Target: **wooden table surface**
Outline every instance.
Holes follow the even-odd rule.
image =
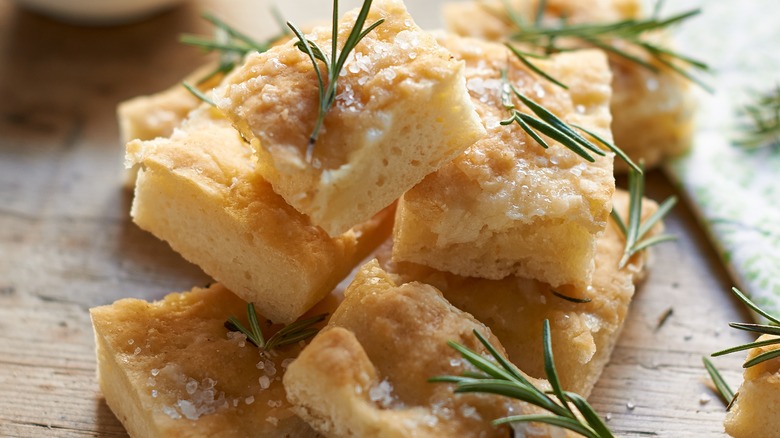
[[[179,32],[208,31],[197,15],[218,2],[195,2],[139,24],[109,28],[73,27],[21,10],[7,0],[0,0],[0,436],[126,436],[123,428],[105,404],[96,383],[93,335],[87,309],[126,297],[157,299],[168,293],[208,283],[206,275],[131,222],[128,214],[131,196],[121,188],[122,148],[118,141],[115,108],[119,101],[168,87],[204,60],[199,52],[176,43]],[[590,400],[598,411],[609,418],[608,424],[619,436],[722,436],[724,408],[708,387],[700,356],[748,339],[726,327],[727,322],[749,317],[729,294],[731,282],[684,202],[669,217],[666,228],[680,240],[656,248],[651,274],[637,294],[619,344]],[[223,1],[217,11],[252,33],[266,35],[275,31],[262,3],[252,5],[257,15],[241,13],[242,1]],[[329,8],[328,2],[310,0],[281,7],[286,15],[304,23]],[[410,8],[422,26],[435,26],[438,20],[433,3],[411,0]],[[661,173],[649,174],[648,194],[661,200],[675,191]],[[733,386],[739,383],[741,357],[734,356],[716,360]],[[660,329],[656,329],[659,318],[671,307],[674,313]]]

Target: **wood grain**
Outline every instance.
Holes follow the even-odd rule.
[[[177,9],[140,24],[110,28],[82,28],[63,25],[19,9],[7,2],[0,2],[0,437],[57,436],[127,436],[100,396],[95,377],[94,344],[87,309],[124,297],[161,298],[165,293],[207,283],[210,279],[159,241],[135,227],[128,218],[129,196],[121,187],[122,150],[119,144],[115,118],[115,105],[126,98],[166,88],[204,60],[196,50],[181,47],[176,41],[179,32],[205,30],[197,15],[201,7],[215,7],[216,2],[202,2]],[[723,407],[708,387],[700,356],[747,339],[727,329],[726,322],[748,318],[728,292],[731,282],[686,206],[681,204],[667,221],[668,230],[679,237],[678,242],[656,248],[652,273],[638,293],[617,349],[590,399],[599,412],[610,417],[609,424],[620,436],[722,436]],[[675,191],[661,174],[651,174],[648,185],[651,198],[662,199]],[[423,25],[434,26],[437,4],[411,0],[413,12],[421,14]],[[717,360],[731,384],[738,384],[741,358],[735,356]],[[282,7],[292,17],[299,8],[310,16],[327,5],[309,1]],[[233,3],[222,2],[222,11],[243,24],[253,22]],[[658,329],[658,319],[670,307],[674,314]],[[262,29],[268,31],[270,20],[264,17]],[[713,399],[701,404],[703,394]]]

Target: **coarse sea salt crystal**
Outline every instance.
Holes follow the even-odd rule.
[[[190,395],[194,394],[197,391],[198,387],[198,382],[193,379],[190,379],[185,386],[185,388],[186,392]]]
[[[388,407],[392,404],[393,400],[392,393],[393,388],[390,382],[385,379],[377,385],[373,387],[369,390],[369,397],[371,401],[379,403],[380,406],[384,407]]]
[[[268,376],[261,376],[258,380],[258,381],[260,385],[261,389],[268,389],[270,386],[270,380]]]
[[[198,419],[200,415],[199,414],[197,409],[193,403],[187,400],[181,400],[181,399],[176,402],[181,412],[185,417],[189,419],[194,420]]]
[[[178,411],[176,409],[171,406],[165,405],[167,406],[163,406],[162,411],[171,418],[174,419],[178,419],[182,418]]]
[[[264,368],[268,376],[271,377],[275,376],[277,372],[274,361],[267,360],[266,362],[265,360]]]

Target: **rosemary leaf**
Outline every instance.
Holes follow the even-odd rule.
[[[584,132],[595,139],[600,143],[605,146],[616,154],[620,158],[628,164],[635,171],[641,173],[643,172],[642,168],[633,162],[628,155],[613,143],[606,140],[601,137],[595,133],[581,126],[572,124],[572,126]]]
[[[519,113],[518,117],[524,121],[528,125],[537,131],[560,143],[587,161],[591,162],[595,162],[595,159],[583,148],[566,132],[564,132],[556,127],[556,126],[523,113]]]
[[[516,123],[534,140],[545,149],[550,145],[542,138],[540,134],[544,135],[566,147],[590,163],[595,161],[591,153],[604,156],[605,152],[600,149],[593,143],[577,132],[569,125],[541,105],[521,93],[508,81],[506,70],[502,70],[501,74],[502,84],[502,92],[501,99],[503,107],[510,112],[510,117],[499,122],[503,126]],[[537,117],[521,112],[512,101],[512,96],[518,98]],[[586,130],[582,131],[611,148],[617,148]]]
[[[780,344],[780,338],[771,339],[762,341],[758,341],[722,350],[711,354],[712,357],[716,357],[721,356],[732,353],[765,346]]]
[[[654,236],[644,239],[639,242],[635,244],[629,253],[629,257],[636,253],[641,251],[651,246],[666,242],[676,241],[676,236],[670,235],[657,235],[659,236]]]
[[[555,368],[552,348],[551,343],[550,329],[549,320],[545,319],[543,326],[543,352],[545,373],[554,393],[562,405],[574,416],[568,404],[558,376]]]
[[[735,398],[735,394],[717,369],[707,357],[702,357],[702,360],[707,371],[720,397],[725,404],[730,407],[731,404]]]
[[[536,422],[543,423],[571,430],[586,437],[598,438],[600,436],[594,431],[577,420],[564,417],[540,414],[538,415],[518,415],[501,418],[493,421],[493,425],[499,425],[507,423]]]
[[[180,35],[179,42],[201,48],[209,52],[217,50],[220,54],[219,66],[214,70],[202,78],[198,80],[198,84],[202,84],[219,74],[226,74],[235,68],[245,55],[253,51],[262,52],[269,50],[273,42],[285,34],[275,36],[264,42],[259,42],[234,28],[211,13],[205,13],[201,16],[215,26],[214,34],[212,38],[195,35],[186,34]],[[278,10],[272,8],[272,13],[275,17],[279,14]],[[283,32],[287,28],[282,27]]]
[[[780,325],[780,318],[775,317],[771,315],[767,312],[762,309],[751,300],[743,293],[736,287],[732,287],[732,291],[742,303],[768,320],[775,324]]]
[[[515,95],[536,115],[543,121],[553,127],[565,134],[572,140],[598,155],[604,156],[606,154],[592,143],[586,139],[550,111],[513,88]]]
[[[733,286],[732,291],[739,300],[748,307],[771,322],[776,325],[741,323],[730,323],[729,326],[736,329],[762,334],[776,336],[780,336],[780,318],[774,316],[762,309],[737,288]],[[712,354],[712,356],[718,356],[746,350],[759,347],[774,345],[780,345],[780,337],[771,339],[749,343],[719,351]],[[747,360],[743,365],[744,368],[748,368],[763,362],[780,356],[780,349],[774,349],[760,354],[751,359]]]
[[[247,318],[249,322],[249,329],[240,323],[236,317],[230,316],[224,325],[229,331],[237,331],[243,333],[252,344],[264,351],[269,351],[282,346],[293,344],[313,336],[320,330],[313,326],[325,320],[328,314],[326,313],[317,315],[313,317],[297,321],[282,328],[273,335],[266,341],[263,335],[255,308],[254,303],[247,303]]]
[[[286,21],[283,16],[277,5],[273,4],[271,7],[271,14],[274,20],[281,31],[282,35],[287,36],[292,36],[292,35],[286,25]]]
[[[534,72],[556,85],[564,89],[568,89],[568,86],[564,84],[547,73],[526,59],[529,57],[535,57],[535,55],[525,52],[521,51],[509,43],[508,42],[504,44],[524,65]]]
[[[581,298],[583,299],[568,296],[558,292],[554,290],[551,290],[551,293],[555,296],[562,299],[575,303],[581,304],[588,303],[592,301],[590,298]]]
[[[497,367],[492,363],[478,354],[470,350],[466,347],[449,340],[448,345],[457,351],[467,360],[473,365],[485,373],[499,380],[503,379],[508,380],[512,380],[512,376],[503,369]]]
[[[735,145],[750,149],[754,149],[769,146],[780,146],[780,83],[778,83],[773,90],[754,96],[753,101],[749,104],[744,106],[739,112],[741,123],[742,137],[735,141]]]
[[[485,337],[474,329],[474,334],[494,359],[490,360],[460,344],[450,341],[449,345],[461,354],[464,359],[479,370],[478,372],[467,372],[460,376],[438,376],[430,378],[428,382],[455,384],[455,393],[484,393],[500,395],[523,401],[547,411],[551,415],[524,415],[510,416],[493,420],[494,425],[525,422],[540,422],[570,430],[590,438],[613,438],[612,434],[601,419],[582,396],[562,390],[554,364],[549,321],[545,319],[543,327],[543,346],[545,362],[545,373],[557,401],[549,396],[547,390],[536,387],[527,379],[505,358],[497,350]]]
[[[777,349],[764,352],[747,361],[743,364],[743,368],[748,368],[758,364],[772,359],[780,356],[780,349]]]
[[[185,82],[181,82],[182,86],[186,89],[197,98],[211,106],[216,106],[214,102],[207,96],[197,88]]]
[[[634,254],[649,247],[664,242],[676,240],[675,236],[667,235],[661,235],[645,237],[648,232],[670,211],[677,201],[675,197],[670,197],[661,204],[656,212],[642,222],[641,218],[642,206],[642,199],[644,195],[644,175],[631,169],[629,173],[628,189],[629,193],[629,211],[628,222],[624,221],[621,215],[613,208],[611,215],[618,227],[624,234],[626,242],[624,248],[624,253],[619,263],[619,268],[623,268]],[[644,167],[640,164],[640,171]]]
[[[233,315],[224,324],[225,328],[231,331],[237,331],[243,333],[252,344],[259,347],[263,343],[259,339],[255,338],[254,333],[250,330],[246,329]]]
[[[640,225],[639,230],[639,236],[643,236],[647,233],[665,216],[666,216],[677,203],[677,199],[675,196],[671,196],[661,203],[657,210],[651,215]]]
[[[748,323],[730,323],[729,326],[737,329],[752,332],[777,336],[780,336],[780,327],[771,325],[756,324]]]
[[[208,12],[203,14],[203,18],[215,25],[216,27],[225,31],[232,37],[242,42],[258,52],[263,52],[268,50],[270,45],[269,43],[263,43],[255,41],[255,40],[242,32],[234,28],[214,15]]]
[[[303,34],[296,26],[289,22],[286,23],[298,39],[296,47],[309,57],[317,76],[318,86],[319,104],[317,118],[307,146],[306,157],[307,162],[312,162],[313,150],[327,113],[335,102],[338,79],[349,54],[366,35],[383,23],[383,18],[363,29],[373,0],[365,0],[359,12],[354,25],[350,31],[341,51],[338,51],[338,0],[334,0],[332,11],[332,46],[330,60],[327,60],[322,51],[314,42],[307,40]],[[326,72],[323,74],[317,61],[324,63]],[[327,78],[326,82],[323,78]]]
[[[254,339],[259,340],[258,346],[265,346],[265,341],[261,330],[258,322],[257,315],[255,310],[254,303],[247,303],[247,312],[250,326]]]
[[[578,410],[586,420],[589,426],[596,432],[596,436],[610,436],[611,433],[599,416],[583,397],[575,393],[566,391],[565,394],[568,400],[575,405]]]
[[[647,38],[648,34],[680,24],[700,13],[699,9],[690,10],[664,18],[660,18],[660,9],[663,2],[658,2],[652,15],[645,19],[624,19],[609,23],[590,23],[570,24],[563,18],[556,23],[548,24],[542,19],[546,8],[546,2],[539,1],[533,23],[529,24],[505,1],[504,5],[509,22],[519,30],[510,36],[510,40],[530,44],[549,53],[571,50],[571,47],[558,45],[558,39],[566,38],[597,47],[653,72],[660,71],[655,64],[660,64],[711,92],[711,88],[681,66],[684,65],[701,72],[708,72],[709,68],[707,64],[690,56],[679,53],[653,42]],[[650,61],[633,53],[637,51],[645,53]]]

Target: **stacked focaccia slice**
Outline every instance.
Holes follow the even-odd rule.
[[[643,161],[648,169],[659,165],[664,159],[678,155],[690,147],[693,130],[695,100],[692,95],[690,81],[678,72],[650,56],[648,52],[615,39],[612,44],[635,59],[630,60],[611,51],[607,51],[613,76],[611,109],[614,119],[612,130],[616,143],[636,162]],[[497,41],[507,40],[519,30],[509,17],[508,8],[518,17],[528,23],[535,21],[540,0],[486,1],[481,0],[446,4],[443,11],[447,28],[457,34]],[[544,3],[543,22],[554,28],[560,19],[572,25],[616,23],[631,19],[643,19],[641,0],[549,0]],[[646,36],[649,43],[668,45],[670,37],[661,30]],[[618,172],[628,170],[624,162],[616,160],[615,167]],[[582,43],[578,41],[570,44],[574,47],[582,47]],[[525,50],[522,44],[516,44]]]
[[[559,286],[564,284],[587,285],[592,274],[596,239],[605,229],[615,185],[612,170],[612,153],[595,157],[590,163],[560,143],[551,142],[548,149],[543,148],[517,122],[505,126],[499,122],[511,116],[503,103],[505,87],[501,77],[505,69],[508,82],[518,90],[552,111],[564,122],[583,126],[603,138],[610,138],[609,124],[610,75],[603,52],[587,51],[558,55],[537,65],[569,86],[566,90],[536,76],[502,45],[450,35],[440,35],[438,40],[458,58],[466,62],[467,88],[489,133],[445,167],[432,174],[404,195],[399,203],[394,233],[394,259],[422,264],[461,275],[497,279],[512,275],[530,277]]]
[[[552,345],[561,382],[565,389],[587,396],[595,385],[615,346],[637,284],[645,277],[646,254],[641,252],[632,257],[623,269],[618,267],[624,251],[624,238],[615,223],[611,220],[605,232],[598,240],[595,255],[595,268],[590,284],[584,287],[567,286],[555,287],[537,280],[512,276],[497,280],[460,276],[416,264],[392,261],[387,246],[378,254],[384,266],[400,282],[416,281],[436,286],[454,306],[471,314],[490,328],[506,349],[509,359],[525,372],[535,377],[544,377],[542,354],[542,322],[549,319],[552,329]],[[618,189],[614,199],[615,208],[624,215],[628,209],[628,193]],[[652,201],[644,200],[642,216],[646,218],[656,211],[657,205]],[[584,303],[567,300],[566,297],[590,300]]]
[[[532,378],[541,375],[541,333],[533,328],[545,318],[552,320],[554,352],[561,382],[567,390],[588,394],[609,357],[625,317],[634,286],[644,273],[644,254],[636,254],[624,269],[617,270],[623,241],[613,224],[599,242],[591,303],[577,305],[550,294],[551,287],[529,280],[511,278],[500,281],[459,277],[420,266],[385,262],[392,273],[385,272],[375,261],[361,268],[340,306],[332,296],[310,313],[336,310],[326,329],[302,350],[296,345],[275,351],[270,357],[262,354],[240,334],[224,330],[223,323],[231,315],[242,315],[245,303],[220,285],[183,294],[171,294],[163,301],[151,304],[130,299],[92,310],[98,348],[100,383],[109,404],[133,436],[208,436],[217,429],[227,436],[310,436],[316,433],[291,413],[298,413],[318,432],[328,436],[440,436],[451,434],[466,436],[504,436],[507,432],[490,427],[490,419],[523,413],[537,413],[535,408],[490,395],[454,396],[451,385],[427,383],[429,376],[461,373],[466,365],[446,343],[450,339],[476,348],[472,329],[480,330],[543,389],[547,383]],[[544,426],[527,427],[526,436],[556,436]],[[617,193],[616,206],[626,209],[625,193]],[[651,203],[643,213],[644,217],[654,212]]]
[[[595,154],[589,163],[541,129],[547,148],[519,124],[500,124],[514,112],[532,114],[530,106],[506,93],[509,86],[550,111],[562,123],[577,125],[610,141],[610,72],[605,54],[595,50],[557,55],[536,64],[568,84],[568,90],[555,86],[522,63],[500,44],[419,30],[399,0],[377,0],[367,21],[386,20],[357,46],[338,82],[341,91],[313,149],[307,142],[316,118],[317,92],[313,68],[293,41],[249,58],[212,93],[218,107],[199,106],[167,137],[128,143],[128,163],[141,166],[132,213],[135,223],[162,239],[221,283],[207,290],[171,295],[156,303],[127,300],[93,310],[101,384],[108,403],[133,436],[211,436],[221,430],[227,436],[505,436],[509,429],[492,426],[491,420],[509,415],[541,413],[538,408],[500,396],[455,394],[453,385],[426,381],[436,375],[461,373],[470,369],[446,341],[455,341],[484,353],[472,332],[480,332],[540,388],[549,388],[542,367],[542,320],[551,321],[553,350],[564,389],[588,395],[606,364],[621,328],[636,284],[644,272],[643,252],[618,269],[625,241],[608,216],[613,207],[627,211],[626,193],[615,193],[611,152]],[[248,301],[258,307],[266,336],[317,307],[334,312],[325,329],[309,341],[263,351],[223,324],[231,316],[241,316]],[[331,290],[387,237],[394,222],[392,243],[359,270],[340,303]],[[529,437],[561,436],[561,429],[534,423],[514,427]],[[314,28],[309,37],[321,47],[329,47],[329,30]],[[338,22],[345,35],[356,17],[354,10]],[[656,207],[646,202],[645,217]]]

